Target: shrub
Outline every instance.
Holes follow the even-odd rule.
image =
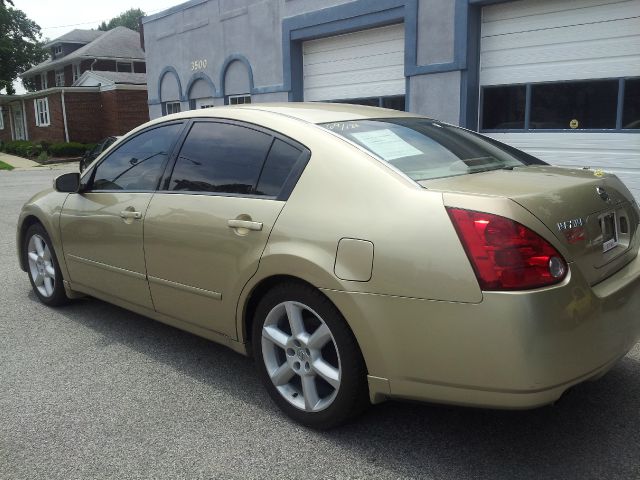
[[[37,158],[37,161],[40,163],[45,163],[48,159],[49,157],[47,151],[43,150],[44,151],[41,151]]]
[[[71,157],[78,156],[82,156],[87,149],[87,145],[77,142],[68,142],[64,143],[59,143],[51,144],[48,150],[51,155],[57,157],[62,157],[67,156]]]
[[[29,141],[21,140],[11,141],[5,143],[3,148],[6,153],[20,156],[30,158],[37,156],[42,152],[42,146]]]

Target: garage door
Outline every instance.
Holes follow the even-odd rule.
[[[405,95],[404,60],[404,24],[399,24],[304,42],[303,46],[304,100],[309,101],[327,101]]]
[[[498,139],[529,152],[551,163],[560,165],[597,167],[618,173],[640,199],[640,192],[640,84],[640,0],[523,0],[483,7],[482,18],[480,66],[481,102],[480,126],[483,131]]]

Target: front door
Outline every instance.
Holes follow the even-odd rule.
[[[198,121],[192,127],[181,149],[165,191],[157,192],[151,201],[145,220],[145,251],[149,284],[155,308],[160,313],[236,338],[235,314],[239,295],[246,283],[255,273],[272,228],[286,201],[281,194],[283,186],[303,155],[303,149],[289,144],[267,132],[234,123]]]
[[[148,207],[167,162],[171,150],[183,126],[180,122],[147,130],[128,140],[101,161],[83,180],[88,177],[87,183],[82,192],[70,194],[63,206],[60,223],[64,254],[72,285],[79,290],[89,290],[110,300],[121,301],[151,309],[153,308],[147,281],[143,247],[143,221]]]
[[[24,140],[26,139],[24,127],[24,121],[23,112],[21,106],[12,106],[11,108],[13,113],[13,117],[14,131],[15,140]]]

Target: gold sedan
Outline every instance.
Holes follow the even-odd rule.
[[[552,167],[531,156],[481,135],[421,116],[389,110],[348,105],[291,103],[208,109],[167,116],[145,124],[116,142],[83,172],[58,176],[54,189],[37,194],[22,209],[17,234],[19,259],[41,301],[53,306],[87,294],[223,344],[243,354],[252,354],[268,392],[281,409],[299,422],[317,428],[329,428],[350,419],[371,403],[397,398],[499,408],[530,408],[553,402],[574,384],[601,376],[634,346],[640,334],[640,211],[626,187],[613,175]]]

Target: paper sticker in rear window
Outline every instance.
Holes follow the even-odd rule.
[[[364,146],[383,159],[388,161],[400,158],[414,156],[424,153],[405,141],[400,137],[389,129],[382,129],[370,131],[349,133],[356,139]]]

